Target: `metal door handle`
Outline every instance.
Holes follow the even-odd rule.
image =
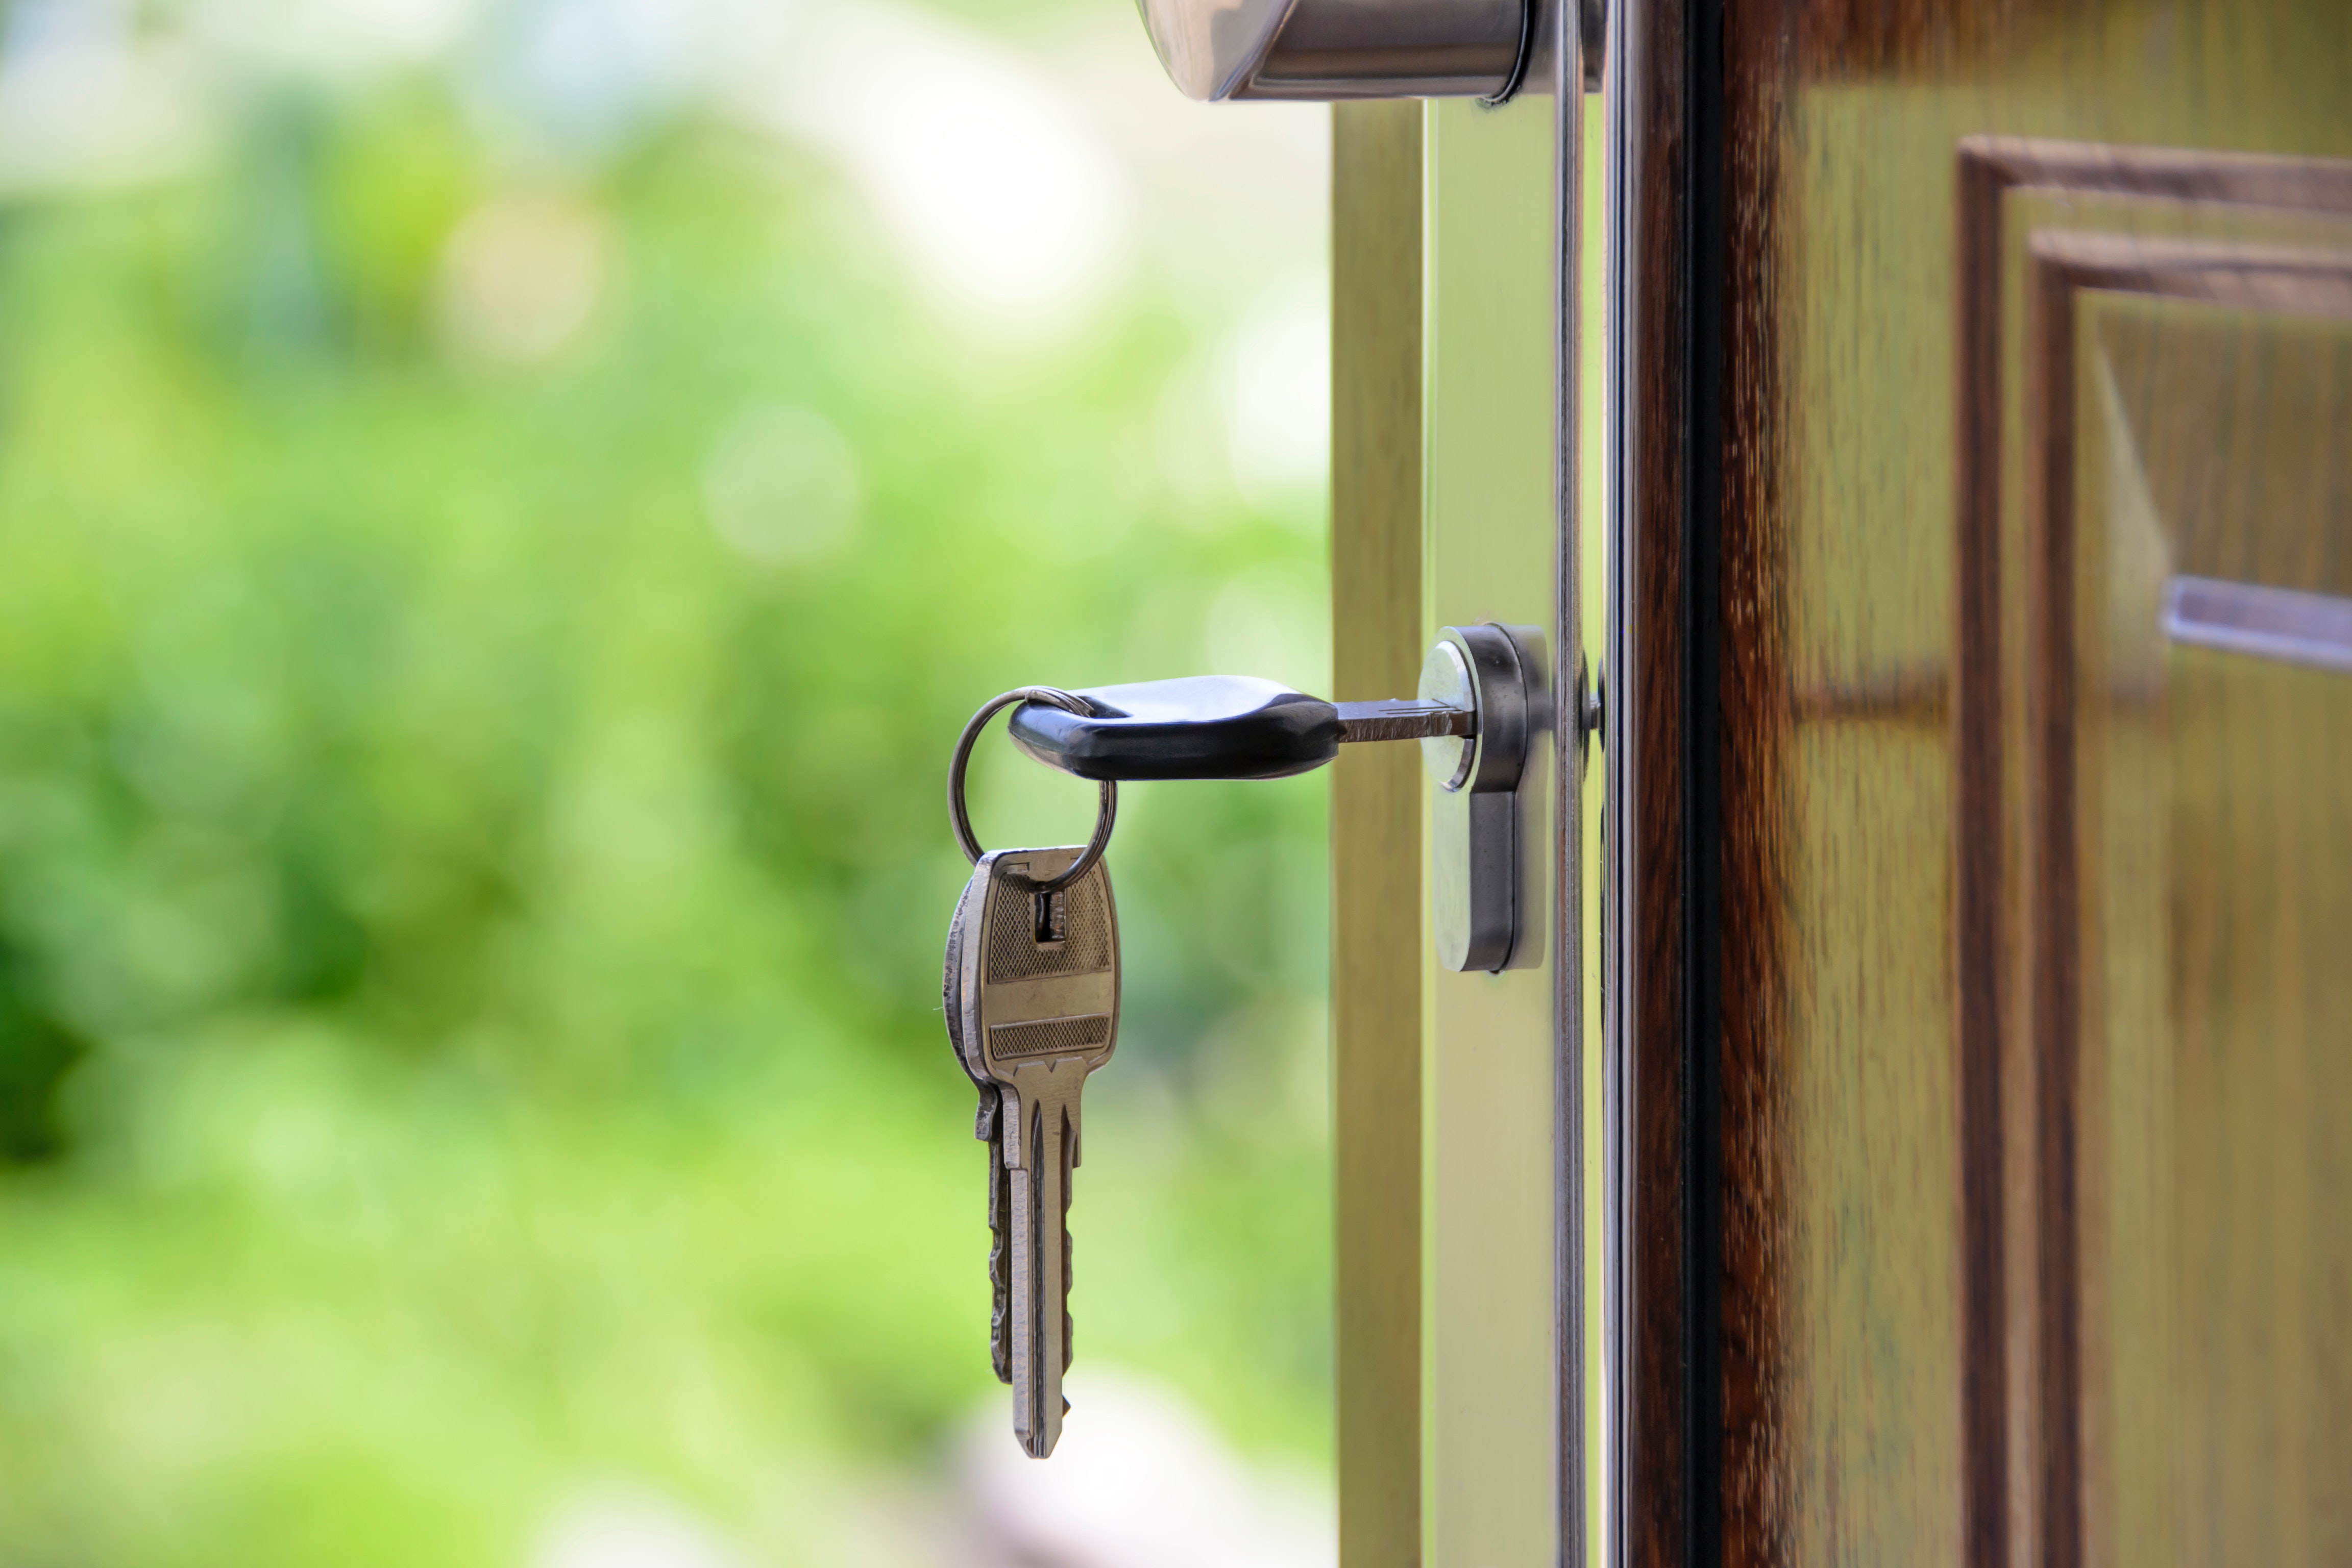
[[[1527,84],[1545,88],[1555,50],[1553,8],[1563,0],[1138,0],[1143,18],[1163,65],[1180,88],[1195,100],[1271,99],[1300,100],[1472,97],[1500,102]],[[1585,90],[1598,90],[1604,0],[1571,0],[1577,6]]]

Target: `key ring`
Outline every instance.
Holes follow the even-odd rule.
[[[982,706],[965,725],[953,752],[948,781],[948,795],[953,826],[960,845],[970,861],[977,862],[983,853],[971,825],[964,797],[965,773],[971,748],[989,720],[1002,709],[1019,702],[1040,701],[1083,717],[1094,712],[1089,702],[1066,691],[1048,687],[1025,687],[1004,692]],[[1076,881],[1100,860],[1111,837],[1117,812],[1117,793],[1115,782],[1100,780],[1097,817],[1093,836],[1076,860],[1058,877],[1034,884],[1038,892],[1051,892]]]

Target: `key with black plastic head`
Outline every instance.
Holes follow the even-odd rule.
[[[1344,743],[1472,736],[1477,717],[1470,707],[1424,699],[1333,703],[1255,677],[1203,676],[1082,689],[1071,694],[1085,700],[1087,711],[1076,712],[1034,700],[1015,709],[1007,733],[1033,759],[1082,778],[1115,781],[1267,779],[1294,775],[1329,763]]]

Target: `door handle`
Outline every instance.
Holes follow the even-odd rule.
[[[1244,677],[1208,676],[1075,690],[1090,711],[1080,713],[1039,701],[1023,702],[1009,720],[1010,737],[1032,759],[1080,777],[1105,782],[1279,778],[1310,771],[1332,762],[1342,744],[1405,740],[1422,741],[1427,771],[1438,787],[1432,798],[1431,878],[1433,932],[1441,962],[1454,971],[1501,970],[1513,955],[1519,926],[1517,791],[1534,735],[1549,727],[1537,639],[1492,625],[1445,628],[1427,653],[1416,699],[1332,703],[1271,681]]]
[[[1525,83],[1547,84],[1555,50],[1553,8],[1563,3],[1576,5],[1585,91],[1599,89],[1605,0],[1138,0],[1145,23],[1162,64],[1182,91],[1197,100],[1269,99],[1302,100],[1475,97],[1499,103],[1514,95]]]

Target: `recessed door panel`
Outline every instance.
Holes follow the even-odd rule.
[[[2086,1559],[2128,1563],[2334,1563],[2352,1552],[2351,1356],[2342,1330],[2352,1278],[2352,1145],[2336,1114],[2352,1098],[2352,255],[2271,245],[2103,240],[2096,272],[2063,263],[2084,246],[2044,243],[2036,291],[2072,348],[2044,357],[2074,410],[2039,445],[2052,500],[2031,535],[2049,574],[2034,679],[2072,684],[2034,754],[2036,858],[2028,910],[2044,922],[2033,1057],[2045,1126],[2043,1333],[2074,1385],[2050,1381],[2047,1397],[2073,1405]]]

